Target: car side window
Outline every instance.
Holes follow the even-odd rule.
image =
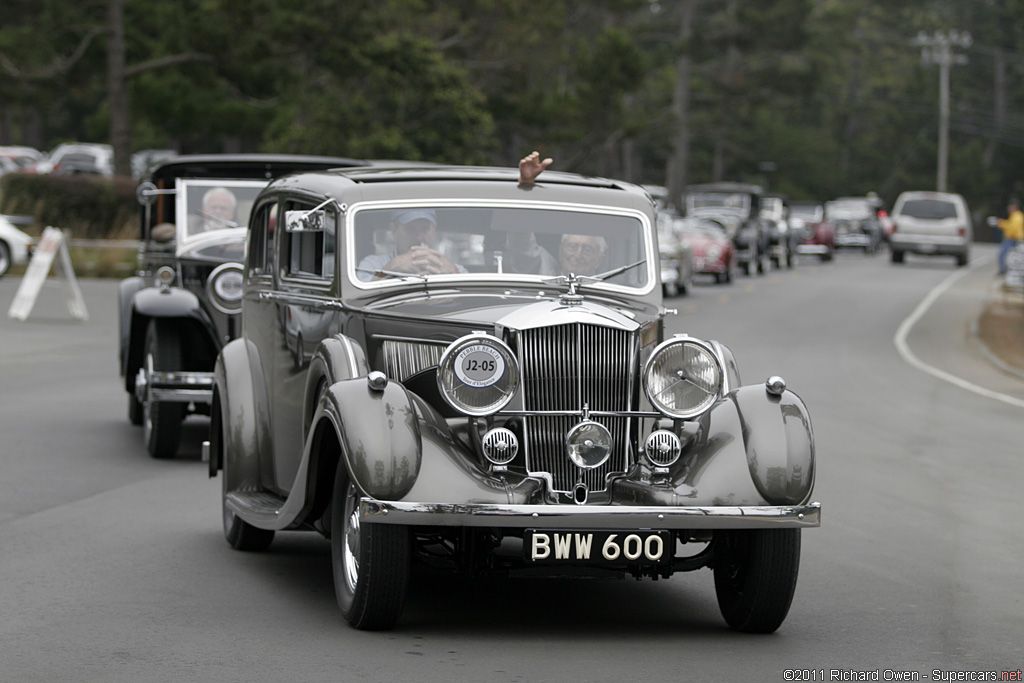
[[[287,276],[304,278],[333,279],[335,263],[337,215],[331,209],[317,209],[324,214],[322,229],[288,231],[284,237],[281,247],[286,250],[286,259],[282,258],[282,265],[286,265],[285,272]],[[285,204],[285,211],[311,211],[314,206],[301,202],[290,201]]]
[[[250,227],[248,255],[248,273],[250,277],[271,274],[273,261],[273,239],[277,217],[277,202],[270,202],[260,206]]]

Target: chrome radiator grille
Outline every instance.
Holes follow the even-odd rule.
[[[388,377],[402,381],[425,369],[438,365],[441,356],[447,345],[443,343],[420,342],[399,340],[384,340],[383,345],[383,352],[385,364],[385,371]]]
[[[580,410],[585,403],[593,411],[625,411],[630,409],[637,354],[635,335],[627,331],[582,324],[569,324],[519,332],[515,337],[517,351],[522,373],[522,390],[525,411],[553,411]],[[550,472],[555,491],[569,492],[581,479],[592,492],[606,489],[606,477],[609,473],[626,471],[629,462],[631,419],[624,417],[592,417],[610,430],[614,440],[612,455],[608,462],[594,470],[582,470],[574,465],[565,453],[564,440],[569,429],[580,420],[574,416],[531,416],[524,419],[525,452],[528,472]]]

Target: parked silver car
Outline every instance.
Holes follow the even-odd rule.
[[[960,194],[925,191],[907,191],[898,196],[892,214],[894,228],[890,239],[892,263],[904,263],[904,253],[954,256],[958,266],[965,266],[968,262],[971,242],[973,237],[971,216],[964,198]]]

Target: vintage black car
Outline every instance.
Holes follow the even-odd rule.
[[[207,414],[212,390],[212,371],[217,354],[225,342],[237,336],[247,221],[255,198],[271,179],[293,171],[363,165],[367,162],[344,158],[247,154],[239,155],[188,155],[171,158],[156,166],[137,190],[141,208],[137,274],[119,282],[119,349],[120,371],[128,397],[128,417],[133,424],[143,425],[147,449],[154,458],[174,457],[179,449],[181,424],[187,414]]]
[[[760,214],[762,191],[760,186],[745,183],[729,182],[719,182],[686,186],[683,196],[684,214],[688,216],[710,218],[724,225],[727,233],[736,247],[738,262],[746,275],[767,273],[770,267],[771,232],[772,224]]]
[[[744,387],[731,351],[718,341],[665,333],[654,204],[638,185],[547,171],[540,182],[523,186],[512,169],[439,167],[412,169],[361,169],[294,174],[270,183],[254,203],[242,297],[242,335],[222,348],[215,369],[209,440],[203,447],[212,477],[221,472],[224,533],[238,550],[265,550],[279,530],[315,531],[330,539],[337,601],[347,622],[360,629],[389,629],[400,616],[412,568],[422,566],[463,574],[664,577],[711,566],[721,610],[729,626],[762,633],[778,628],[788,612],[797,579],[801,528],[819,526],[820,505],[811,501],[816,459],[810,419],[803,402],[776,377]]]
[[[835,248],[859,248],[869,255],[877,253],[884,245],[886,236],[872,197],[841,197],[825,203],[825,218],[833,225],[835,234],[834,238]]]

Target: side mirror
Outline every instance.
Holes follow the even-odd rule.
[[[322,210],[310,210],[306,211],[300,210],[285,212],[285,217],[286,231],[291,232],[324,232],[326,225],[326,211]]]

